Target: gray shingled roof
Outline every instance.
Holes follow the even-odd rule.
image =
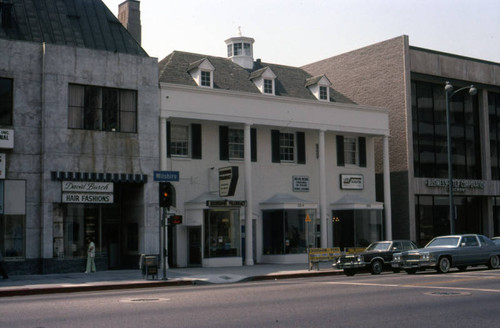
[[[265,63],[258,61],[254,62],[254,66],[252,70],[247,70],[227,58],[175,51],[159,62],[159,66],[160,74],[159,78],[160,82],[195,86],[197,85],[189,73],[189,69],[194,64],[205,58],[211,62],[215,69],[214,76],[214,89],[220,89],[261,94],[250,78],[252,73],[268,66],[277,77],[275,81],[275,95],[280,96],[316,100],[309,90],[306,86],[306,81],[313,76],[300,68],[288,66]],[[347,103],[353,103],[352,100],[330,88],[331,101]]]
[[[0,27],[0,39],[17,40],[88,48],[144,56],[148,56],[145,51],[122,25],[101,0],[10,0],[13,5],[11,10],[12,18],[10,27]]]

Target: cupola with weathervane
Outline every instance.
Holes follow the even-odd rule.
[[[246,69],[252,69],[254,64],[253,53],[253,43],[256,41],[252,38],[242,36],[240,27],[238,27],[238,36],[227,39],[225,42],[227,46],[228,56],[233,62],[237,64]]]

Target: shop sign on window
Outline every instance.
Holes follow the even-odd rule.
[[[5,179],[6,159],[6,154],[4,153],[0,153],[0,179]]]
[[[100,204],[114,203],[113,192],[113,183],[101,182],[88,182],[62,181],[62,203],[77,203]]]

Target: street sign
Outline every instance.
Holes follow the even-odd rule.
[[[154,181],[166,182],[179,181],[179,171],[154,171],[154,173],[153,177]]]

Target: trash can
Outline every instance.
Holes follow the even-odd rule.
[[[142,272],[143,278],[148,279],[150,275],[153,279],[157,279],[158,275],[158,263],[159,263],[157,255],[153,255],[141,254],[139,265],[139,267]]]

